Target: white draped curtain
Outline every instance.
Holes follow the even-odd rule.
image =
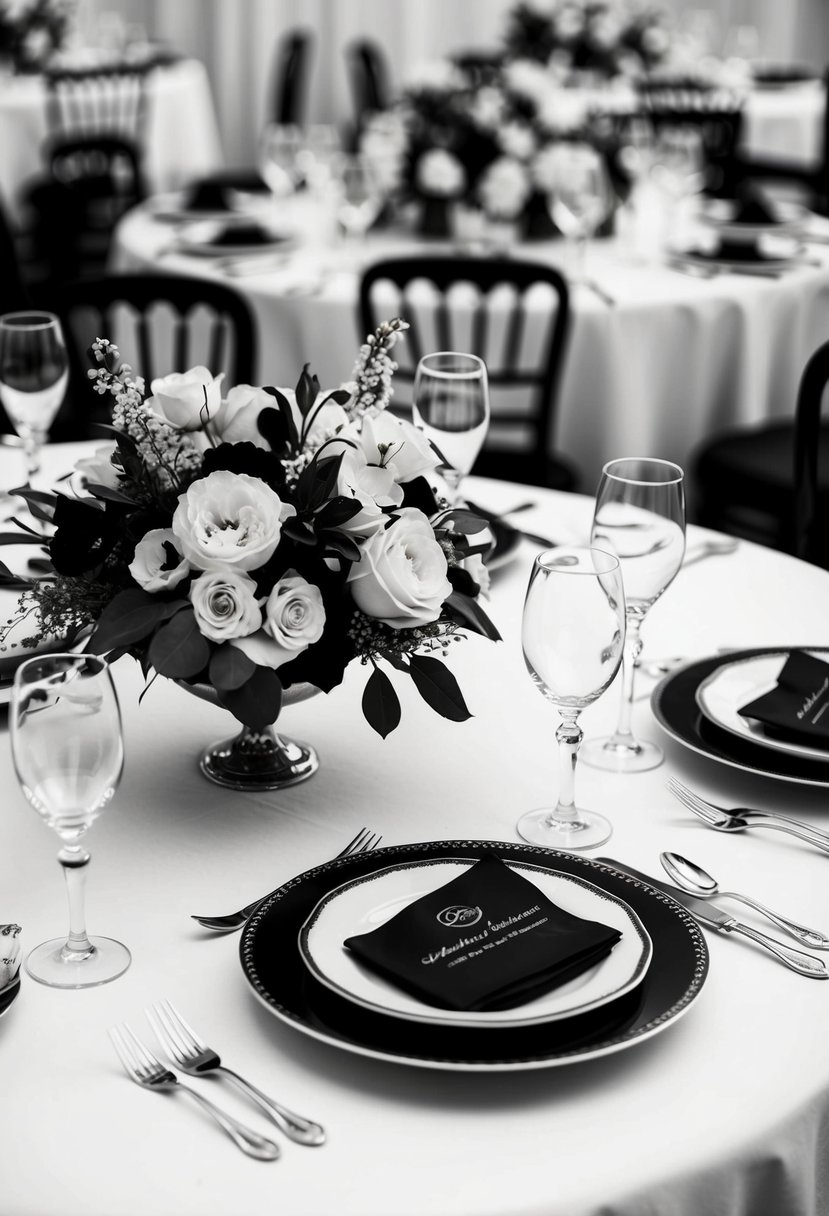
[[[210,72],[227,162],[233,166],[252,163],[269,95],[274,51],[280,37],[297,26],[311,30],[315,37],[308,115],[312,120],[347,123],[353,114],[344,63],[344,49],[353,38],[374,38],[385,50],[394,83],[405,79],[417,64],[454,50],[491,47],[498,42],[507,13],[516,0],[212,0],[82,0],[101,9],[127,9],[132,21],[143,19],[148,32],[203,60]],[[758,53],[776,59],[801,59],[822,70],[829,58],[829,0],[701,0],[699,7],[684,0],[660,0],[678,24],[704,16],[721,51],[727,51],[729,38],[743,25],[758,30]]]

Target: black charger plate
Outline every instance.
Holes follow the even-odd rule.
[[[528,845],[494,841],[453,840],[396,846],[336,859],[298,876],[268,896],[244,927],[240,947],[241,967],[256,994],[279,1019],[305,1034],[354,1053],[415,1066],[464,1071],[497,1071],[546,1068],[610,1054],[642,1042],[668,1027],[689,1008],[701,990],[707,973],[708,955],[704,938],[692,916],[669,896],[631,876],[593,859]],[[521,1028],[459,1028],[419,1024],[368,1010],[336,995],[317,981],[305,967],[298,946],[299,931],[319,899],[348,880],[415,858],[467,858],[471,863],[493,849],[505,861],[529,862],[585,879],[625,901],[641,919],[653,943],[653,958],[643,983],[627,995],[595,1011],[548,1024]]]
[[[759,743],[743,740],[709,721],[697,706],[696,693],[700,684],[720,667],[742,659],[781,652],[785,647],[777,646],[729,652],[689,663],[666,676],[651,693],[651,706],[656,720],[670,737],[694,751],[718,762],[759,775],[815,786],[829,787],[829,770],[824,762],[765,748]],[[798,646],[797,650],[825,650],[824,644],[815,646]]]

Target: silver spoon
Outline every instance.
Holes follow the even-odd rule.
[[[721,890],[716,880],[703,869],[680,855],[667,851],[659,854],[662,865],[672,879],[683,889],[704,899],[719,896],[740,902],[752,908],[801,943],[817,949],[829,949],[829,938],[816,930],[801,925],[777,913],[750,897],[734,892]]]

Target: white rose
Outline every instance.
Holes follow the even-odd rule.
[[[117,446],[113,443],[97,447],[92,456],[81,458],[76,462],[75,471],[83,488],[89,483],[103,485],[113,489],[119,488],[119,478],[118,471],[112,463],[112,458]]]
[[[519,162],[507,157],[500,157],[490,165],[482,176],[478,186],[478,192],[486,212],[490,215],[505,219],[513,219],[522,211],[531,192],[531,185],[527,172]]]
[[[146,404],[166,421],[178,429],[186,431],[201,430],[205,423],[213,418],[219,410],[221,403],[221,383],[224,373],[215,378],[205,366],[197,366],[183,373],[172,373],[168,376],[151,380],[151,395]]]
[[[229,443],[252,442],[258,447],[267,448],[267,444],[259,432],[257,424],[259,415],[263,409],[276,406],[276,400],[263,389],[249,385],[243,384],[230,389],[226,397],[212,420],[211,431],[220,441]]]
[[[438,619],[443,603],[453,590],[447,576],[447,560],[426,515],[414,508],[400,510],[399,517],[389,527],[371,535],[363,548],[360,561],[352,566],[348,578],[351,593],[358,608],[367,615],[376,618],[397,629],[427,624]]]
[[[216,570],[202,573],[191,585],[189,595],[200,632],[206,637],[218,642],[233,640],[256,631],[261,626],[262,612],[256,598],[256,583],[249,575],[236,571]]]
[[[258,477],[218,470],[192,484],[180,498],[172,520],[172,528],[185,556],[197,570],[222,568],[247,571],[263,566],[274,553],[280,541],[282,523],[296,512],[292,505],[283,503],[278,494]]]
[[[254,635],[235,639],[232,643],[256,663],[276,669],[321,639],[325,622],[325,611],[320,589],[292,571],[288,571],[273,588],[266,602],[264,627]]]
[[[146,591],[151,593],[174,589],[190,572],[190,564],[179,552],[173,531],[169,528],[151,530],[136,544],[133,560],[128,567],[135,581]]]
[[[537,149],[537,140],[535,134],[527,124],[519,122],[511,122],[504,126],[498,134],[498,142],[502,151],[507,155],[518,160],[528,160]]]
[[[462,164],[456,156],[444,149],[436,148],[425,152],[418,160],[415,172],[415,177],[418,187],[424,194],[444,198],[457,197],[462,194],[466,186],[466,173]]]

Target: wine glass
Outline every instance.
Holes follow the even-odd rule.
[[[548,199],[550,213],[556,225],[573,246],[574,254],[573,282],[589,285],[590,281],[587,273],[587,243],[610,212],[613,195],[604,160],[595,148],[585,143],[563,143],[558,150],[556,179]]]
[[[347,238],[353,243],[366,233],[377,218],[383,205],[383,196],[375,170],[368,159],[358,156],[345,156],[339,163],[337,175],[337,216]]]
[[[47,437],[49,428],[64,398],[68,381],[68,360],[60,320],[49,312],[26,311],[0,315],[0,400],[23,442],[29,483],[39,473],[41,465],[41,449]]]
[[[296,190],[299,178],[298,158],[303,145],[303,138],[301,128],[294,124],[271,123],[265,126],[259,144],[258,168],[276,202],[290,197]]]
[[[538,690],[557,708],[561,721],[556,731],[560,758],[560,782],[557,806],[532,810],[518,819],[517,830],[526,841],[543,846],[567,849],[590,848],[605,842],[613,829],[606,817],[577,807],[574,798],[575,768],[583,732],[579,723],[580,712],[599,698],[615,678],[622,660],[626,623],[625,602],[619,559],[597,548],[560,548],[540,553],[534,561],[523,610],[522,643],[527,669]]]
[[[84,911],[85,868],[91,857],[81,843],[82,837],[115,793],[123,767],[123,744],[119,705],[107,662],[95,655],[57,653],[30,658],[16,669],[11,701],[10,728],[12,753],[17,777],[25,796],[63,841],[57,857],[64,871],[69,903],[69,935],[42,943],[29,954],[25,968],[35,980],[52,987],[81,988],[103,984],[124,973],[132,958],[127,948],[113,939],[87,936]]]
[[[490,416],[488,377],[485,363],[477,355],[455,352],[437,352],[419,359],[415,376],[412,410],[414,424],[424,432],[441,457],[445,466],[442,471],[452,498],[457,498],[463,477],[469,473],[484,443]]]
[[[685,549],[684,473],[679,466],[668,461],[646,458],[621,458],[605,464],[598,488],[590,542],[618,555],[625,587],[627,619],[627,638],[623,666],[624,679],[619,717],[615,732],[608,738],[587,741],[583,749],[583,760],[594,767],[620,772],[639,772],[658,766],[664,757],[661,749],[654,743],[637,740],[632,732],[631,721],[636,670],[639,666],[642,647],[640,632],[644,616],[673,580],[681,566]]]

